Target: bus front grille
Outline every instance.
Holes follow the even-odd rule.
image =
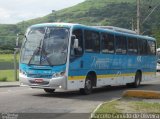
[[[28,74],[27,77],[34,78],[52,78],[52,75],[46,75],[34,74]]]
[[[50,83],[47,81],[45,81],[38,83],[33,80],[29,80],[29,82],[33,84],[44,85],[48,85]]]

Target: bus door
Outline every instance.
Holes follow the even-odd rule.
[[[74,89],[83,88],[82,86],[84,86],[84,81],[83,81],[85,77],[83,75],[83,70],[82,70],[84,66],[83,62],[84,62],[82,58],[83,54],[83,33],[82,29],[78,28],[74,28],[72,32],[71,44],[70,49],[70,56],[69,71],[69,75],[68,73],[69,78],[68,82],[69,86],[68,88],[70,89]]]
[[[139,55],[137,57],[137,63],[140,70],[141,68],[142,72],[142,79],[145,79],[146,81],[147,77],[146,72],[149,72],[147,71],[148,67],[149,64],[147,64],[148,60],[147,53],[147,41],[144,39],[139,39],[138,42]]]
[[[129,36],[127,42],[128,40],[128,62],[127,66],[128,74],[128,80],[127,82],[131,83],[129,82],[134,82],[135,78],[135,74],[137,70],[137,68],[139,68],[140,63],[142,59],[141,60],[141,56],[138,55],[138,41],[136,37],[133,37]]]
[[[116,55],[114,57],[113,69],[114,68],[116,69],[114,70],[116,83],[117,85],[125,83],[124,82],[124,74],[126,73],[126,69],[127,61],[126,62],[127,58],[127,41],[125,36],[120,35],[116,34],[118,35],[115,35],[116,42],[115,44],[116,48],[115,49]]]

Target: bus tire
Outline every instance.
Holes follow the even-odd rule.
[[[141,73],[140,72],[136,72],[135,79],[135,81],[130,85],[134,88],[136,88],[140,86],[141,80]]]
[[[138,87],[140,86],[141,80],[141,73],[139,72],[137,72],[135,76],[135,82],[133,83],[133,87],[137,88]]]
[[[135,79],[136,80],[132,83],[128,83],[127,86],[127,87],[132,88],[136,88],[140,86],[141,80],[141,73],[140,72],[136,72]]]
[[[47,93],[54,93],[55,91],[55,89],[45,89],[43,90]]]
[[[91,78],[92,78],[91,75],[88,75],[85,81],[85,85],[84,88],[80,89],[80,93],[84,95],[88,95],[91,94],[93,86],[92,83],[93,85]]]

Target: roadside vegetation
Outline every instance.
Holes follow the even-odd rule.
[[[33,24],[48,22],[63,22],[78,23],[88,25],[94,25],[92,26],[100,25],[105,26],[105,25],[121,27],[123,28],[132,29],[132,23],[134,27],[135,30],[136,28],[136,1],[134,0],[87,0],[85,1],[72,7],[66,8],[49,14],[43,17],[38,18],[26,21],[23,21],[17,24],[13,25],[0,24],[0,48],[4,53],[6,49],[7,50],[13,52],[15,45],[16,36],[18,32],[24,33],[27,27],[28,27]],[[150,16],[145,23],[141,24],[141,32],[145,35],[153,36],[153,37],[157,38],[158,43],[158,47],[160,47],[160,37],[159,33],[160,29],[160,24],[159,22],[160,16],[159,12],[160,8],[160,4],[156,9]],[[151,2],[147,0],[141,0],[141,23],[144,22],[143,21],[153,8],[158,4],[159,4],[159,0],[155,0]]]
[[[14,70],[0,70],[0,81],[5,82],[7,81],[8,82],[16,81],[14,79]]]
[[[149,100],[132,99],[123,99],[114,101],[111,102],[107,102],[101,105],[96,111],[93,115],[96,115],[91,118],[94,119],[99,119],[100,115],[99,117],[98,114],[110,114],[114,115],[119,114],[127,114],[125,113],[132,114],[156,114],[160,113],[160,100],[151,100],[147,99]],[[101,116],[102,118],[102,115]]]
[[[0,54],[0,81],[14,81],[14,65],[13,54]],[[17,63],[19,58],[19,56],[18,54]],[[17,64],[18,67],[18,62]]]

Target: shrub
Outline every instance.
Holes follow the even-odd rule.
[[[7,77],[2,77],[1,79],[0,77],[0,81],[6,82],[7,81]]]

